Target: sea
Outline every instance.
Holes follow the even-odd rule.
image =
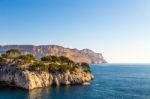
[[[91,65],[92,73],[93,73],[95,78],[94,79],[91,83],[90,85],[80,85],[68,86],[64,86],[56,87],[56,86],[44,88],[40,88],[28,91],[29,90],[24,90],[22,89],[4,86],[0,86],[0,99],[150,99],[150,64],[104,64],[94,65],[95,64]]]

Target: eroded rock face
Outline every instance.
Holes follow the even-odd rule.
[[[100,53],[95,53],[94,51],[87,49],[80,50],[76,49],[72,49],[61,47],[63,46],[51,45],[42,45],[38,46],[30,45],[9,45],[5,46],[0,46],[0,54],[3,53],[4,53],[8,50],[13,48],[17,48],[24,52],[25,53],[30,53],[34,55],[39,58],[40,58],[46,55],[64,56],[68,57],[69,58],[75,62],[85,62],[91,64],[91,63],[96,64],[106,63],[105,59],[104,59],[102,54]]]
[[[65,73],[56,73],[40,72],[33,72],[26,70],[24,71],[16,70],[14,65],[14,68],[13,65],[5,65],[7,66],[0,67],[0,81],[3,82],[4,82],[9,85],[18,87],[26,89],[32,89],[41,87],[45,87],[53,85],[57,85],[57,86],[61,85],[76,84],[82,84],[88,82],[89,82],[94,79],[94,76],[90,73],[83,72],[81,69],[77,69],[76,72],[69,72],[69,71]]]

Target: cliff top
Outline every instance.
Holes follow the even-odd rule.
[[[22,52],[27,53],[28,53],[32,54],[37,57],[40,58],[44,56],[50,55],[59,56],[64,56],[69,58],[75,62],[79,62],[80,64],[80,62],[93,63],[95,64],[106,63],[106,62],[103,57],[101,53],[96,53],[93,51],[89,49],[77,50],[79,49],[73,48],[75,49],[66,48],[61,46],[55,45],[40,45],[36,46],[32,45],[3,45],[5,46],[0,46],[0,53],[2,53],[2,54],[6,52],[6,51],[11,49],[14,48],[20,49]]]
[[[57,56],[51,55],[45,56],[40,59],[36,58],[37,57],[33,57],[35,56],[31,54],[26,54],[22,53],[19,49],[11,49],[7,51],[5,52],[7,53],[2,54],[0,58],[0,65],[1,67],[8,66],[8,68],[12,68],[18,70],[25,71],[27,70],[32,71],[36,71],[40,72],[42,71],[54,73],[59,72],[63,73],[68,71],[73,72],[77,70],[78,69],[80,69],[84,71],[85,72],[91,72],[90,69],[90,68],[89,64],[85,63],[86,62],[78,63],[77,63],[68,58],[64,56]]]

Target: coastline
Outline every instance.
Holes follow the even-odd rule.
[[[32,89],[50,86],[54,85],[58,86],[63,85],[70,85],[83,84],[89,82],[95,78],[91,72],[89,64],[87,63],[81,62],[83,63],[76,63],[70,59],[64,56],[45,56],[40,59],[38,59],[31,54],[22,54],[20,50],[18,49],[12,49],[10,50],[9,50],[4,54],[0,57],[0,81],[1,81],[10,86],[14,86],[22,88],[31,90]]]

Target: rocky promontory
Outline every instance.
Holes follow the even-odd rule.
[[[31,45],[7,45],[3,46],[0,46],[0,54],[2,54],[6,52],[6,51],[11,49],[14,48],[20,49],[22,52],[27,53],[33,54],[35,57],[40,58],[47,55],[63,56],[67,57],[75,62],[85,62],[91,64],[91,63],[93,64],[97,64],[106,63],[105,59],[104,59],[102,54],[100,53],[96,53],[93,51],[89,49],[85,49],[81,50],[75,49],[66,48],[61,46],[55,45],[41,45],[37,46]]]
[[[70,85],[79,84],[90,83],[90,81],[94,79],[94,77],[91,72],[89,64],[85,63],[86,62],[79,63],[75,62],[68,58],[63,56],[55,56],[51,55],[45,56],[40,59],[35,58],[34,55],[30,54],[26,54],[21,52],[17,49],[11,49],[7,51],[5,52],[7,53],[2,54],[0,58],[0,81],[3,85],[4,84],[11,86],[19,87],[25,89],[32,89],[41,87],[45,87],[53,85],[59,86],[62,85]]]

